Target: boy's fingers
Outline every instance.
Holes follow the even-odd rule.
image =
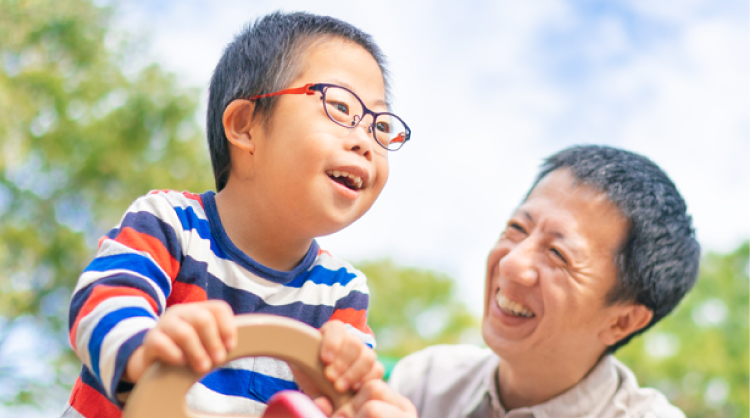
[[[143,361],[146,367],[150,366],[153,362],[157,360],[173,365],[185,365],[186,359],[181,348],[167,335],[158,327],[149,331],[145,337],[144,346]]]
[[[167,335],[180,347],[192,368],[197,372],[202,373],[208,371],[211,366],[211,361],[193,325],[180,318],[178,320],[174,320],[164,324],[162,328]]]
[[[338,358],[340,348],[347,334],[345,327],[342,322],[335,320],[325,323],[320,329],[322,337],[320,352],[320,356],[322,361],[327,364],[330,364]]]
[[[219,333],[226,350],[228,351],[235,348],[237,340],[237,328],[234,319],[234,313],[230,305],[224,301],[218,300],[212,300],[207,303],[208,309],[214,314],[218,328]]]
[[[218,319],[214,311],[210,309],[196,309],[182,318],[191,325],[197,333],[204,348],[210,357],[214,365],[221,363],[226,359],[226,350],[219,331]]]
[[[374,351],[366,348],[360,341],[353,342],[358,349],[359,353],[342,373],[342,375],[336,380],[335,385],[336,389],[342,391],[348,390],[350,386],[354,389],[358,389],[360,383],[371,375],[374,378],[378,378],[377,373],[382,367],[377,363],[376,356]]]

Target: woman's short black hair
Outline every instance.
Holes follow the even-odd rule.
[[[609,347],[607,353],[612,353],[670,313],[695,283],[699,270],[700,247],[696,240],[691,218],[688,214],[686,204],[673,183],[661,169],[646,157],[617,148],[594,145],[583,145],[566,148],[546,159],[531,190],[549,173],[562,169],[568,169],[578,183],[592,187],[602,192],[614,203],[629,222],[630,228],[615,261],[618,269],[617,283],[608,293],[606,302],[610,304],[636,301],[653,311],[653,318],[647,326]]]
[[[230,153],[222,122],[224,110],[234,100],[282,90],[299,75],[303,56],[308,47],[318,40],[326,38],[338,38],[358,44],[370,53],[378,64],[382,72],[387,94],[388,88],[384,56],[370,35],[343,21],[327,16],[320,16],[302,12],[288,13],[276,12],[260,18],[246,27],[226,48],[214,71],[209,88],[207,119],[207,138],[217,191],[222,190],[226,184],[231,167]],[[271,116],[276,97],[257,101],[254,116],[259,115],[267,121]]]

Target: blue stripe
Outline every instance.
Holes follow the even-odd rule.
[[[90,354],[94,374],[97,378],[101,379],[99,367],[99,362],[101,346],[103,340],[113,327],[123,320],[134,317],[145,317],[154,318],[152,314],[144,308],[138,307],[126,307],[106,314],[97,324],[92,333],[88,346],[88,350]]]
[[[154,280],[166,297],[170,294],[171,286],[171,279],[149,258],[140,254],[128,253],[96,258],[88,265],[84,271],[93,271],[104,272],[115,269],[120,269],[132,271]]]
[[[344,286],[348,284],[357,277],[356,274],[349,272],[345,267],[334,271],[327,269],[320,265],[316,265],[306,273],[298,277],[284,286],[301,288],[306,281],[311,281],[316,284],[321,284],[330,286],[337,284]]]
[[[259,402],[266,403],[270,397],[277,392],[283,390],[295,390],[299,388],[294,382],[269,376],[248,370],[234,369],[220,369],[205,376],[200,382],[208,388],[223,395],[241,397],[251,399]]]
[[[148,330],[142,330],[131,337],[120,346],[117,353],[115,365],[115,370],[113,374],[111,386],[113,393],[128,392],[132,389],[132,384],[122,381],[122,377],[126,370],[127,362],[132,354],[139,346],[143,345],[143,341]],[[122,404],[118,406],[122,409]],[[112,397],[116,400],[115,396]]]
[[[96,286],[103,286],[132,288],[140,290],[147,294],[156,302],[159,314],[162,313],[164,308],[159,301],[156,289],[146,283],[144,279],[119,272],[110,276],[104,277],[86,286],[75,293],[72,298],[70,307],[69,318],[69,332],[72,327],[81,309],[90,296]]]
[[[358,310],[366,310],[368,306],[369,295],[355,290],[350,292],[335,302],[335,306],[323,305],[310,305],[299,302],[295,302],[284,305],[269,305],[259,296],[247,291],[229,286],[225,283],[208,272],[206,263],[195,260],[187,255],[183,260],[180,272],[176,278],[178,282],[197,285],[206,290],[208,299],[218,299],[223,300],[230,304],[235,314],[250,313],[265,313],[283,316],[299,320],[319,329],[325,322],[329,321],[334,309],[341,309],[352,308]],[[175,300],[169,300],[169,304],[180,302]]]
[[[182,248],[173,227],[152,213],[145,211],[140,211],[136,212],[130,212],[126,213],[118,229],[114,228],[105,235],[111,239],[116,239],[119,235],[122,229],[128,227],[140,233],[148,235],[160,241],[170,254],[174,258],[179,261],[182,255]]]
[[[192,207],[188,207],[184,209],[180,207],[173,207],[180,221],[183,229],[188,230],[192,229],[196,231],[201,238],[209,241],[212,252],[218,257],[224,259],[228,259],[228,257],[224,251],[219,247],[212,236],[208,220],[199,217],[194,211]]]

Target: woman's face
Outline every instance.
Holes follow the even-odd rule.
[[[567,170],[557,170],[543,178],[509,220],[505,230],[489,255],[488,260],[483,336],[488,346],[505,359],[522,358],[530,359],[542,366],[549,361],[560,362],[580,356],[598,358],[609,343],[602,336],[618,315],[617,306],[607,306],[604,298],[616,281],[616,256],[628,230],[628,222],[604,194],[586,185],[574,184],[573,177]]]

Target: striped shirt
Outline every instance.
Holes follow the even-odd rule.
[[[339,319],[369,346],[374,347],[374,337],[365,319],[369,295],[364,275],[347,263],[334,258],[314,241],[302,261],[291,271],[278,271],[259,264],[238,249],[230,240],[220,221],[213,192],[198,194],[170,191],[154,191],[132,203],[117,227],[100,239],[97,255],[80,276],[72,297],[69,319],[70,342],[84,364],[63,417],[119,417],[121,404],[116,399],[117,392],[130,389],[120,382],[129,358],[166,308],[174,304],[219,299],[228,302],[235,313],[267,313],[293,318],[318,328],[331,319]],[[204,378],[188,392],[188,405],[197,410],[216,413],[257,414],[262,412],[268,399],[279,390],[296,388],[291,372],[285,363],[274,359],[258,357],[234,360]]]

